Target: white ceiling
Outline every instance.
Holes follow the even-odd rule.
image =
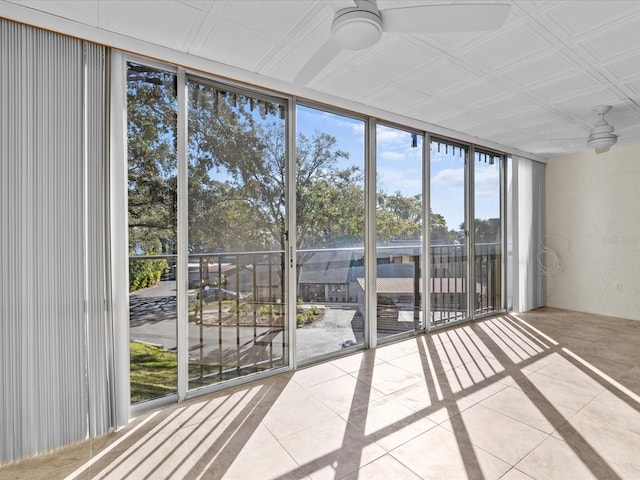
[[[302,90],[332,96],[363,104],[543,157],[551,157],[589,150],[585,140],[597,119],[591,108],[602,103],[615,107],[607,116],[619,136],[618,145],[640,143],[640,0],[558,1],[519,0],[511,3],[511,11],[504,25],[496,31],[458,34],[384,34],[380,42],[365,51],[343,51]],[[96,40],[106,33],[147,42],[257,74],[256,79],[265,78],[265,86],[275,79],[279,85],[290,85],[303,66],[328,37],[335,10],[353,6],[353,0],[117,0],[0,0],[0,15],[29,23],[29,14],[52,13],[50,28]],[[434,3],[457,3],[452,1],[378,0],[379,9]],[[301,86],[291,85],[292,92],[300,91]]]

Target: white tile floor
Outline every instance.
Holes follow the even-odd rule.
[[[0,479],[221,479],[464,479],[639,479],[640,471],[640,322],[551,309],[540,309],[523,315],[504,315],[418,337],[201,398],[141,416],[119,432],[0,468]]]

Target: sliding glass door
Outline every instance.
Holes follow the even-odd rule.
[[[186,395],[187,391],[179,391],[178,371],[187,372],[186,389],[191,390],[241,376],[289,365],[285,255],[287,236],[286,190],[287,172],[286,102],[276,98],[222,87],[214,83],[185,76],[184,92],[179,92],[179,74],[131,62],[127,67],[128,117],[129,230],[131,403],[140,403],[173,394]],[[186,129],[179,129],[179,102],[184,102]],[[187,272],[185,285],[178,284],[180,267]],[[186,225],[186,241],[178,242],[181,225]],[[185,160],[186,169],[180,167],[181,154]],[[184,265],[177,261],[186,252]],[[183,216],[180,204],[188,206]],[[184,304],[177,301],[184,294]],[[178,355],[181,348],[187,356]]]
[[[503,308],[502,301],[503,234],[501,208],[502,204],[501,186],[503,157],[494,153],[476,149],[474,153],[474,236],[473,263],[475,282],[477,286],[474,305],[476,317],[481,315],[490,314]]]
[[[177,313],[176,290],[177,216],[177,97],[176,74],[130,62],[127,69],[128,157],[128,207],[129,277],[130,397],[132,404],[177,393]]]
[[[423,135],[379,124],[376,128],[376,296],[377,301],[376,316],[376,326],[378,339],[406,332],[418,331],[424,328],[422,316],[422,239]]]
[[[297,109],[296,175],[297,303],[296,354],[299,362],[338,352],[350,347],[365,344],[365,288],[364,239],[365,235],[364,138],[364,121],[299,105]]]
[[[503,309],[502,280],[503,275],[502,178],[503,156],[486,150],[472,148],[445,140],[434,139],[431,143],[431,180],[430,271],[431,326],[440,326],[486,315]]]
[[[188,82],[188,315],[188,337],[189,389],[194,389],[228,379],[287,365],[288,361],[288,337],[286,323],[285,266],[286,218],[285,203],[286,181],[286,143],[285,130],[286,104],[269,97],[262,97],[195,79]]]
[[[502,309],[502,156],[446,139],[431,139],[427,151],[423,132],[382,124],[374,119],[304,104],[290,105],[294,100],[267,92],[224,83],[179,69],[171,71],[132,62],[127,66],[128,110],[128,223],[129,231],[131,394],[132,404],[171,395],[187,398],[192,391],[256,373],[317,361],[400,335],[460,322]],[[427,214],[430,242],[425,243]],[[429,209],[422,194],[428,188]],[[428,294],[430,311],[423,308]],[[295,207],[295,219],[287,211]],[[295,113],[295,126],[288,120]]]
[[[468,188],[468,171],[467,167],[468,151],[466,147],[442,140],[432,140],[430,148],[431,169],[430,254],[430,277],[429,282],[430,292],[431,322],[433,326],[439,326],[454,322],[463,321],[469,317],[468,304],[469,291],[468,234],[467,220]]]

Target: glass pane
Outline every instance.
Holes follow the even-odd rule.
[[[175,75],[129,62],[127,71],[128,79],[128,189],[130,312],[130,354],[131,402],[135,403],[177,392],[177,368],[175,256],[176,252],[176,180],[177,162],[176,139],[176,120],[177,108]]]
[[[285,105],[190,80],[188,105],[189,291],[189,387],[191,389],[288,364],[285,307],[284,261],[286,144],[285,139]]]
[[[476,285],[475,308],[477,314],[489,313],[502,308],[501,282],[502,269],[501,222],[501,170],[500,165],[502,158],[493,154],[476,151],[474,166],[474,190],[475,222],[474,231],[475,235],[474,262]]]
[[[430,261],[431,320],[433,325],[440,325],[467,318],[467,262],[465,226],[465,161],[467,154],[466,148],[434,140],[430,144],[431,172],[431,194]]]
[[[297,359],[302,360],[364,343],[364,219],[365,209],[364,186],[364,122],[350,118],[301,106],[297,106],[297,199],[297,319]]]
[[[399,333],[423,328],[421,316],[421,274],[420,269],[421,259],[422,197],[422,136],[378,124],[376,133],[377,155],[377,202],[376,219],[377,241],[377,280],[376,284],[377,306],[377,333],[379,338]]]

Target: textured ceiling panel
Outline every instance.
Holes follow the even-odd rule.
[[[477,81],[463,85],[442,95],[443,98],[452,102],[458,105],[465,106],[465,105],[472,106],[483,103],[490,99],[498,97],[504,96],[504,90],[497,84],[490,80],[484,78]]]
[[[428,103],[409,107],[406,110],[407,116],[414,118],[430,118],[432,123],[440,125],[443,120],[449,117],[459,114],[460,110],[450,103],[436,98],[431,98]]]
[[[203,15],[201,11],[184,4],[173,2],[132,2],[124,0],[111,0],[107,2],[99,2],[99,27],[103,29],[118,33],[135,38],[141,38],[149,42],[171,48],[184,49],[188,48],[193,33],[198,31],[203,19]],[[81,2],[70,2],[76,4]]]
[[[608,71],[611,75],[619,78],[623,81],[629,79],[640,77],[640,51],[637,51],[625,56],[615,58],[603,65],[605,71]]]
[[[479,75],[470,70],[450,61],[443,62],[426,68],[422,71],[411,77],[406,79],[404,83],[413,88],[419,89],[427,94],[432,95],[455,88],[463,84],[468,83],[478,79]]]
[[[534,85],[547,81],[551,78],[558,76],[566,75],[572,72],[576,73],[580,71],[578,65],[570,60],[561,51],[555,50],[536,57],[513,65],[507,69],[500,72],[500,76],[512,82],[525,88],[529,88]]]
[[[258,73],[287,81],[292,81],[307,62],[308,56],[305,52],[285,44],[280,49],[275,51],[272,56],[264,59],[257,69]]]
[[[619,102],[620,98],[610,89],[606,87],[599,86],[585,91],[583,93],[579,93],[564,97],[554,102],[550,102],[554,109],[571,114],[572,112],[591,111],[592,106],[603,104],[613,105]]]
[[[14,0],[12,3],[23,5],[33,9],[45,11],[54,15],[68,18],[81,23],[97,27],[98,23],[99,6],[97,1],[78,2],[77,0],[60,0],[56,1],[46,0]],[[2,11],[0,8],[0,16],[2,16]]]
[[[533,125],[541,124],[542,123],[555,121],[558,117],[558,115],[544,107],[535,107],[530,109],[508,115],[504,115],[503,120],[517,126],[517,128],[528,128]]]
[[[635,80],[629,81],[625,83],[625,86],[632,92],[636,102],[640,103],[640,78],[636,78]]]
[[[493,38],[487,42],[472,49],[465,54],[470,58],[485,65],[489,68],[495,70],[513,64],[520,62],[525,58],[548,49],[551,45],[533,31],[522,25],[518,25],[510,30],[505,32],[501,35]]]
[[[354,62],[360,69],[389,78],[399,79],[400,74],[405,77],[410,76],[417,71],[426,69],[441,57],[436,53],[432,53],[423,46],[399,36],[393,36],[385,43],[384,48],[379,48],[373,47],[364,52]],[[384,64],[385,68],[381,70],[379,64]]]
[[[580,72],[580,73],[557,79],[531,89],[530,91],[531,95],[540,98],[545,104],[556,100],[575,96],[578,92],[596,88],[601,84],[590,75],[586,73]]]
[[[178,0],[178,3],[181,3],[204,12],[209,12],[213,3],[209,0]]]
[[[202,29],[199,35],[191,48],[190,53],[217,61],[225,64],[234,65],[247,70],[254,71],[267,54],[271,52],[274,47],[267,36],[238,24],[230,22],[217,22]],[[244,41],[237,41],[236,35],[241,35]]]
[[[382,88],[369,94],[360,101],[382,109],[387,110],[393,108],[399,108],[403,109],[412,108],[416,108],[421,105],[426,106],[429,100],[415,90],[393,85],[387,85]]]
[[[298,27],[298,22],[307,20],[308,5],[304,2],[298,2],[287,0],[270,0],[266,2],[262,0],[244,0],[242,1],[229,1],[224,10],[225,17],[241,22],[243,26],[252,30],[263,33],[271,37],[284,39],[292,34]]]
[[[367,72],[361,71],[354,68],[349,68],[339,73],[333,75],[324,82],[323,87],[329,91],[341,91],[345,97],[355,100],[359,100],[367,95],[388,85],[388,82],[383,78],[374,76]]]
[[[627,15],[634,14],[637,10],[637,6],[633,0],[607,0],[603,1],[581,0],[579,6],[575,6],[575,1],[571,2],[555,2],[555,6],[548,14],[550,18],[568,34],[572,36],[582,35],[589,32],[601,30],[603,25],[612,24],[617,20],[624,19]]]
[[[501,97],[497,99],[490,99],[483,103],[482,104],[482,109],[485,113],[494,117],[501,116],[505,116],[516,113],[525,111],[528,109],[533,107],[534,105],[529,99],[517,94],[510,94],[505,97]]]
[[[582,46],[595,56],[598,61],[604,61],[613,56],[640,51],[640,17],[636,16],[632,21],[627,21],[623,24],[616,24],[605,31],[597,34],[581,42]]]

